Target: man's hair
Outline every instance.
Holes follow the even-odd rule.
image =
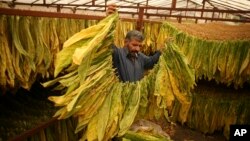
[[[136,30],[132,30],[130,31],[126,34],[126,35],[125,39],[132,40],[130,39],[135,39],[141,41],[145,40],[144,39],[144,37],[142,33]]]

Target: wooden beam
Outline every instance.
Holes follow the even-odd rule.
[[[107,0],[105,0],[105,13],[107,9]]]
[[[94,19],[96,20],[104,18],[104,16],[96,16],[84,15],[76,14],[64,13],[46,12],[38,11],[24,10],[16,9],[4,8],[0,8],[0,14],[11,15],[29,16],[44,17],[50,17],[63,18],[82,19]],[[192,16],[176,15],[153,13],[145,13],[144,15],[148,17],[148,16],[167,17],[175,17],[180,16],[183,18],[200,19],[211,20],[211,18],[198,17]],[[245,11],[227,10],[218,10],[208,9],[204,9],[204,12],[219,12],[227,14],[232,13],[239,13],[241,14],[246,13],[250,13],[250,11]],[[216,18],[213,20],[224,21],[245,22],[250,22],[250,18],[241,19],[237,20],[231,19]],[[171,9],[173,8],[168,8],[166,9],[173,10],[176,12],[181,11],[200,11],[203,9],[191,9],[179,8]],[[138,13],[136,12],[118,12],[121,13],[134,15],[138,15]],[[122,18],[125,19],[132,19],[130,18]],[[144,8],[144,9],[149,7],[141,7]]]
[[[79,19],[96,20],[100,20],[106,17],[107,16],[100,16],[88,15],[78,14],[62,13],[48,12],[38,11],[22,10],[14,9],[4,8],[0,8],[0,14],[7,15],[14,15],[25,16],[40,17],[57,18],[62,18]],[[138,20],[139,19],[127,18],[122,18],[123,20],[128,21],[137,22]],[[134,14],[136,13],[131,12],[128,13],[136,15]]]
[[[35,4],[37,1],[40,1],[38,0],[36,0],[32,2],[31,5]]]
[[[68,3],[69,5],[77,1],[80,1],[78,0],[74,0]]]
[[[80,19],[84,19],[97,20],[102,19],[105,17],[103,16],[94,16],[79,14],[62,13],[50,12],[36,11],[24,10],[14,9],[4,8],[0,8],[0,14],[11,15],[28,16],[39,17],[43,17],[60,18],[65,18]]]
[[[213,21],[214,17],[214,13],[216,12],[212,12],[212,17],[211,21]]]
[[[178,17],[177,20],[178,18],[178,23],[181,23],[182,19],[182,17]]]
[[[61,0],[57,0],[53,2],[50,4],[54,4],[58,2],[59,1]]]
[[[202,4],[203,3],[202,7],[201,16],[202,18],[203,16],[204,11],[203,11],[205,8],[205,0],[203,0]]]
[[[161,7],[149,7],[139,6],[145,9],[150,9],[163,10],[172,11],[170,10],[175,11],[186,11],[201,12],[201,11],[208,12],[219,12],[223,13],[238,14],[250,14],[250,10],[227,10],[211,9],[202,9],[186,8],[169,8],[163,7],[165,8]],[[56,6],[58,5],[45,4],[47,5],[39,4],[33,4],[36,6]],[[119,8],[136,8],[136,9],[139,7],[131,6],[119,6]],[[94,6],[92,7],[105,7],[105,5],[96,5]],[[91,6],[93,5],[71,5],[74,6]],[[67,6],[64,4],[59,4],[62,6]],[[30,5],[29,3],[28,5]]]
[[[146,7],[148,7],[148,0],[146,0]],[[148,8],[147,10],[146,8],[146,14],[147,12]]]
[[[121,0],[119,1],[122,1],[133,4],[138,4],[136,5],[143,3],[143,0],[142,2],[138,2],[134,1],[133,3],[133,1]]]
[[[143,23],[144,9],[143,7],[139,7],[139,12],[137,24],[137,28],[135,28],[139,31],[142,31]]]
[[[141,4],[137,3],[137,13],[139,13],[139,9],[140,5]]]
[[[176,8],[176,0],[172,0],[172,6],[170,7],[175,8]]]
[[[213,7],[217,8],[217,7],[213,5],[210,1],[211,0],[204,0]]]
[[[189,0],[187,0],[186,4],[186,8],[188,8],[188,6]],[[186,10],[185,13],[185,17],[187,13],[187,12]]]
[[[10,8],[14,8],[15,6],[15,1],[17,0],[13,0],[10,2],[6,2],[7,4]],[[4,2],[3,1],[3,3],[4,3]]]
[[[202,9],[186,8],[177,8],[157,7],[143,6],[139,6],[142,7],[145,9],[149,9],[162,10],[166,10],[171,11],[169,10],[180,11],[202,11]],[[250,14],[250,10],[227,10],[211,9],[204,9],[204,12],[214,12],[231,13],[237,13],[246,14]],[[88,2],[84,4],[73,4],[69,5],[73,7],[75,6],[79,6],[96,7],[107,7],[104,5],[93,5],[88,3],[92,3],[90,2]],[[57,4],[33,4],[33,6],[56,6]],[[136,9],[139,7],[137,6],[119,6],[119,8],[132,8]],[[15,5],[31,5],[27,3],[21,3],[15,2]],[[59,4],[62,6],[69,6],[68,4]],[[55,3],[57,1],[53,2]],[[5,3],[4,1],[3,3]]]
[[[61,12],[61,6],[59,5],[57,5],[57,12]]]
[[[92,3],[92,1],[88,2],[85,3],[80,5],[81,6],[82,5],[86,5]],[[91,6],[90,4],[89,6]]]
[[[44,129],[53,124],[57,122],[57,120],[58,122],[57,117],[55,117],[51,119],[47,122],[43,123],[32,129],[25,132],[20,135],[8,140],[9,141],[22,141],[27,139],[27,137],[29,137],[37,133],[43,129]]]
[[[78,7],[80,6],[75,6],[71,9],[73,13],[75,13],[77,9],[77,7]],[[74,0],[68,3],[68,5],[70,5],[75,2],[80,0]]]

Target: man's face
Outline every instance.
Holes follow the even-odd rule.
[[[132,39],[130,40],[125,40],[125,46],[128,48],[129,52],[132,56],[136,56],[140,50],[142,46],[142,42],[136,39]]]

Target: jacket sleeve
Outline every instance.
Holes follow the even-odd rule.
[[[153,67],[158,61],[161,54],[161,52],[160,51],[156,51],[154,55],[151,56],[147,56],[143,54],[144,66],[145,69],[149,69],[153,68]]]

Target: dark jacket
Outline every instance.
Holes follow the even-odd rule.
[[[113,55],[112,53],[113,59],[113,65],[116,69],[116,72],[121,81],[126,82],[126,81],[133,82],[137,81],[143,78],[144,72],[145,69],[149,69],[153,67],[158,61],[161,54],[158,50],[154,55],[150,56],[147,56],[139,51],[138,56],[133,62],[132,60],[129,56],[129,52],[127,47],[121,48],[119,48],[113,45]]]

